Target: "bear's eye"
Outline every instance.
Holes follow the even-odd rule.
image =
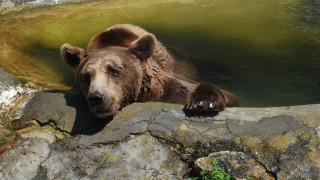
[[[116,70],[112,68],[110,68],[109,71],[112,76],[117,77],[119,74],[120,73]]]
[[[88,82],[90,82],[90,77],[89,73],[84,73],[83,75],[83,79]]]

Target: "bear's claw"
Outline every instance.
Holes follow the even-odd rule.
[[[188,113],[193,112],[197,113],[208,112],[220,112],[224,110],[226,106],[227,102],[227,98],[226,97],[219,88],[212,84],[206,83],[202,83],[188,95],[187,100],[187,102],[184,108],[184,110]]]

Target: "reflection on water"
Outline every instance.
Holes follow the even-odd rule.
[[[194,0],[161,0],[157,1],[149,0],[134,0],[130,1],[122,0],[111,0],[104,2],[95,2],[60,6],[23,12],[0,18],[0,65],[21,78],[44,87],[65,89],[73,85],[73,73],[60,59],[59,51],[60,45],[66,42],[78,46],[85,47],[91,36],[114,24],[123,23],[131,23],[141,26],[156,35],[163,43],[187,52],[192,55],[192,60],[198,71],[198,81],[208,81],[234,93],[240,98],[242,106],[272,106],[320,103],[320,0],[270,0],[266,1],[248,0]]]

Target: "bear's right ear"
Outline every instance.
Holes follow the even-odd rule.
[[[71,45],[66,43],[61,46],[61,55],[63,60],[68,63],[71,67],[75,68],[81,61],[85,55],[85,50]]]
[[[143,36],[136,40],[131,43],[131,47],[129,47],[129,50],[134,54],[141,60],[146,60],[151,57],[154,52],[156,48],[156,38],[151,34],[147,34]]]

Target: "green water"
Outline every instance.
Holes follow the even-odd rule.
[[[20,12],[0,18],[0,65],[12,73],[27,81],[46,88],[67,89],[74,86],[73,73],[60,58],[59,51],[60,45],[66,42],[85,48],[91,36],[103,30],[112,25],[120,23],[131,23],[142,27],[155,34],[159,40],[169,47],[177,49],[186,54],[195,66],[198,72],[197,81],[209,81],[237,95],[241,102],[241,106],[281,106],[320,103],[320,0],[199,0],[195,1],[191,0],[180,1],[176,0],[112,0],[108,1],[66,5]]]

